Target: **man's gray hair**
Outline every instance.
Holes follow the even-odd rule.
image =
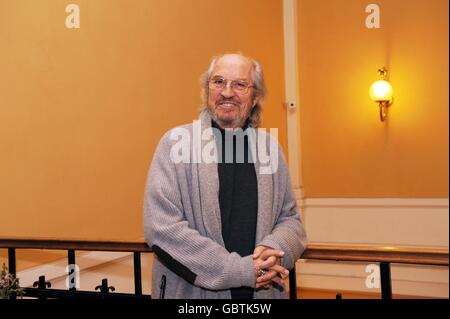
[[[262,105],[267,92],[265,84],[264,76],[262,67],[260,63],[253,59],[237,53],[250,61],[253,67],[252,78],[254,88],[252,100],[257,96],[259,96],[259,100],[252,110],[249,117],[249,121],[252,127],[258,128],[261,122],[262,112]],[[210,65],[207,71],[202,75],[201,80],[201,92],[202,104],[201,111],[208,111],[207,105],[209,92],[209,82],[211,78],[212,72],[218,60],[222,57],[229,54],[221,54],[223,55],[216,56],[212,58]]]

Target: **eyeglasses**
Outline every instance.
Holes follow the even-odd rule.
[[[251,87],[255,87],[253,85],[249,85],[246,81],[240,80],[236,80],[234,81],[230,81],[231,83],[231,89],[235,92],[241,94],[245,94],[249,91],[247,90]],[[212,89],[223,90],[227,85],[229,81],[228,81],[221,77],[215,77],[209,81],[209,88]]]

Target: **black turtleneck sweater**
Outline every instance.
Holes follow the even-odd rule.
[[[248,153],[248,138],[241,129],[235,133],[231,131],[222,129],[213,121],[212,126],[217,129],[219,129],[220,135],[215,130],[217,145],[219,146],[218,140],[222,140],[222,148],[218,147],[219,159],[218,169],[219,181],[219,201],[221,213],[222,230],[222,234],[226,249],[230,252],[235,252],[242,256],[247,256],[253,253],[255,246],[255,242],[257,219],[258,198],[257,189],[257,182],[254,164]],[[253,288],[247,287],[231,288],[231,294],[233,299],[253,299]],[[243,145],[237,145],[240,137],[244,141]],[[247,129],[249,125],[246,125],[243,130]]]

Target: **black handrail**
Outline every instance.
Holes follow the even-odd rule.
[[[29,297],[36,297],[40,299],[51,298],[98,298],[102,299],[121,298],[151,298],[151,294],[142,294],[141,261],[141,253],[151,253],[152,249],[144,242],[101,241],[71,240],[41,239],[0,238],[0,248],[8,248],[8,262],[9,272],[15,276],[17,275],[16,266],[16,249],[39,249],[66,250],[69,269],[68,275],[70,279],[68,290],[58,289],[51,289],[45,280],[45,276],[40,276],[38,281],[35,282],[35,288],[24,288],[25,295]],[[135,293],[112,293],[116,288],[107,286],[107,278],[103,279],[102,284],[96,287],[100,287],[100,292],[87,291],[77,290],[75,284],[76,280],[75,263],[75,251],[102,251],[133,252],[134,281]]]

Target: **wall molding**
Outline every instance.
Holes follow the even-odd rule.
[[[299,192],[294,190],[305,226],[309,241],[314,243],[333,244],[368,245],[386,245],[390,246],[448,248],[448,236],[449,202],[448,198],[310,198],[302,199]],[[306,288],[325,289],[340,291],[373,292],[378,291],[365,287],[366,274],[365,269],[368,263],[332,262],[324,261],[302,260],[297,263],[297,278],[299,286]],[[449,284],[448,267],[392,264],[392,285],[394,294],[414,296],[448,298],[448,290]]]
[[[384,208],[393,207],[416,208],[422,207],[431,208],[449,208],[449,198],[307,198],[303,200],[305,208],[310,207],[349,207],[353,208],[360,207],[375,207]]]

